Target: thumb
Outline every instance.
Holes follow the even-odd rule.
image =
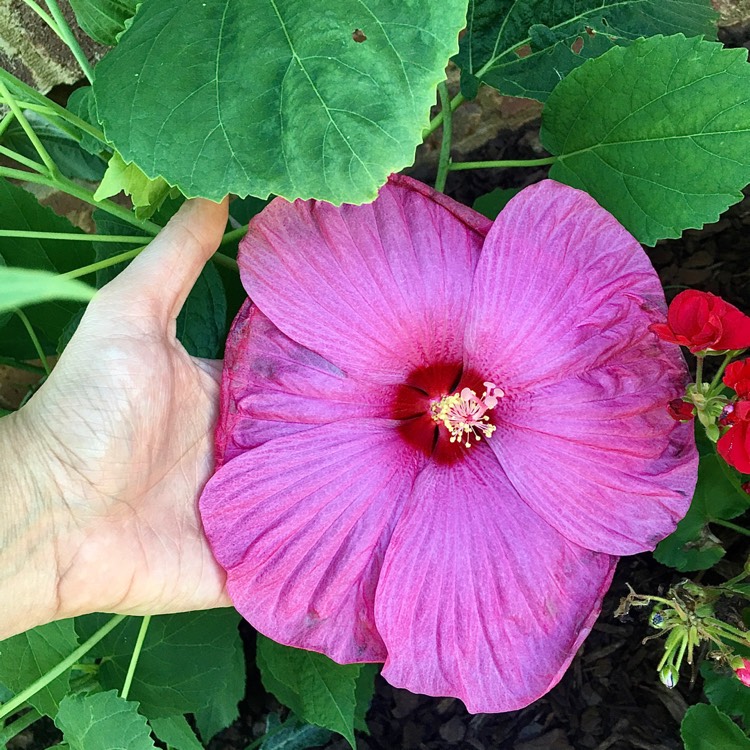
[[[168,223],[139,256],[134,259],[129,266],[102,290],[110,303],[116,303],[119,298],[130,308],[143,307],[163,314],[170,318],[176,318],[205,264],[218,247],[226,225],[228,213],[228,202],[226,198],[219,204],[200,198],[186,201]]]

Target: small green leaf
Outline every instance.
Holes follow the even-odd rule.
[[[239,615],[231,608],[152,617],[129,694],[132,699],[140,702],[140,711],[150,719],[197,712],[215,699],[229,681],[235,691],[240,682],[240,690],[230,698],[235,707],[244,693],[244,662],[238,630]],[[137,618],[132,618],[100,642],[91,653],[95,656],[106,657],[99,670],[99,679],[104,689],[121,687],[128,669],[140,623]],[[82,639],[87,637],[101,625],[103,614],[76,619],[76,627]]]
[[[704,704],[699,704],[690,707],[685,714],[681,726],[681,734],[686,750],[750,750],[750,741],[740,729],[729,717],[719,711],[716,707]]]
[[[93,262],[93,252],[90,242],[75,242],[46,239],[42,240],[1,237],[0,242],[0,251],[9,267],[25,268],[63,273]],[[0,178],[0,227],[7,230],[11,229],[56,232],[81,232],[78,228],[46,207],[41,206],[32,194]],[[80,303],[57,300],[33,306],[25,311],[47,353],[54,352],[60,335],[72,316],[80,307]],[[0,353],[20,359],[29,359],[37,356],[25,329],[15,315],[0,331]]]
[[[356,705],[354,721],[354,728],[369,735],[369,729],[366,722],[366,715],[370,708],[375,688],[374,681],[380,670],[380,664],[362,664],[360,667],[360,673],[357,679],[355,687],[355,695]]]
[[[26,111],[25,116],[42,143],[63,175],[69,178],[94,182],[101,180],[107,167],[100,157],[83,150],[78,141],[33,111]],[[29,158],[38,160],[38,154],[19,123],[15,120],[8,128],[3,137],[3,145]]]
[[[0,267],[0,313],[11,310],[52,300],[64,299],[85,302],[92,298],[96,290],[77,280],[64,278],[55,273],[18,268]]]
[[[449,57],[457,51],[458,33],[465,24],[467,0],[330,0],[323,4],[301,4],[296,0],[162,0],[143,4],[117,46],[99,62],[94,86],[99,115],[106,134],[126,161],[135,161],[150,178],[161,176],[189,197],[201,196],[218,200],[228,193],[266,197],[271,193],[290,198],[319,198],[336,204],[372,201],[389,175],[412,163]]]
[[[332,731],[304,722],[291,713],[282,726],[278,716],[274,714],[269,714],[266,720],[266,734],[274,733],[260,745],[260,750],[306,750],[324,745],[332,738]]]
[[[163,178],[149,179],[136,164],[125,162],[117,151],[111,158],[101,183],[94,194],[94,200],[101,200],[114,196],[123,191],[131,198],[135,211],[136,217],[140,219],[148,219],[158,210],[171,191],[171,187]]]
[[[548,150],[559,157],[550,172],[550,177],[588,192],[642,242],[652,246],[659,238],[678,237],[685,228],[696,228],[717,219],[722,210],[742,198],[741,190],[750,180],[750,99],[746,94],[750,86],[750,66],[745,49],[726,49],[720,44],[677,35],[640,40],[625,48],[616,48],[574,70],[554,90],[543,113],[541,139]]]
[[[104,45],[113,46],[117,43],[117,37],[125,29],[127,21],[135,14],[137,6],[143,0],[69,0],[79,25],[88,36]]]
[[[17,693],[48,672],[77,648],[79,644],[72,620],[63,620],[43,625],[0,642],[0,680],[9,689]],[[45,687],[29,699],[29,703],[41,713],[53,717],[57,714],[59,706],[69,689],[69,673],[67,672],[56,678]]]
[[[65,740],[71,750],[156,750],[145,717],[138,713],[138,703],[123,700],[115,690],[107,692],[84,695],[67,696],[61,703],[55,722],[56,726],[62,731]]]
[[[488,218],[494,220],[505,206],[520,190],[520,188],[510,188],[506,189],[500,188],[495,188],[490,192],[478,197],[473,204],[474,209]]]
[[[167,717],[151,719],[150,724],[156,737],[173,750],[203,750],[203,746],[199,741],[187,721],[183,715],[176,715]]]
[[[259,634],[256,659],[264,686],[303,720],[339,733],[355,748],[354,728],[356,708],[356,684],[362,666],[357,664],[339,665],[322,654],[283,646]]]
[[[715,520],[729,520],[745,512],[749,506],[749,498],[741,488],[738,475],[711,449],[710,453],[700,456],[697,485],[688,513],[678,524],[676,530],[656,547],[654,557],[660,562],[683,572],[711,568],[725,553],[719,541],[709,530],[708,524]]]
[[[715,21],[718,16],[708,0],[580,0],[574,3],[554,0],[470,0],[466,32],[463,36],[456,62],[462,70],[461,92],[468,98],[475,96],[479,79],[508,95],[534,98],[544,101],[561,79],[588,59],[599,56],[616,45],[627,45],[637,38],[663,34],[683,33],[687,36],[716,37]]]
[[[75,90],[70,96],[66,105],[68,110],[89,124],[99,128],[100,124],[98,118],[96,103],[92,88],[89,85]],[[81,137],[80,144],[81,148],[93,155],[101,155],[105,147],[100,141],[89,134],[85,132],[81,131]]]

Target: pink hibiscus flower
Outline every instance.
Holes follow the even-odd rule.
[[[649,549],[672,530],[688,508],[697,473],[691,425],[673,422],[663,405],[683,392],[687,374],[679,352],[650,334],[647,327],[666,310],[659,281],[637,242],[587,194],[548,180],[527,189],[511,201],[495,223],[408,177],[393,177],[371,205],[335,207],[322,202],[275,200],[252,221],[238,258],[249,297],[233,325],[227,345],[216,447],[217,471],[200,498],[204,526],[236,607],[257,630],[281,643],[325,653],[337,662],[383,662],[387,681],[415,692],[460,697],[473,713],[522,708],[556,684],[589,631],[610,583],[617,557]]]

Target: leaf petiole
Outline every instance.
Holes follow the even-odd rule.
[[[34,329],[25,313],[19,309],[14,310],[26,329],[44,369],[45,374],[49,377],[51,370],[45,354]]]
[[[450,163],[449,167],[450,171],[487,168],[529,167],[552,165],[559,159],[555,156],[551,156],[537,159],[521,160],[457,162]]]
[[[70,50],[79,64],[89,82],[93,82],[93,70],[90,64],[73,33],[72,32],[68,23],[55,0],[45,0],[48,8],[54,20],[56,27],[52,27]]]
[[[41,714],[36,709],[32,708],[13,722],[0,730],[0,747],[5,748],[7,743],[40,718]]]
[[[150,623],[151,619],[151,615],[144,615],[131,658],[121,693],[121,697],[125,700],[127,700],[137,664]]]
[[[59,676],[74,665],[111,631],[125,619],[126,615],[115,615],[72,653],[18,694],[0,706],[0,719],[4,719]]]
[[[444,81],[437,86],[441,104],[441,109],[444,114],[443,123],[443,132],[439,157],[438,169],[435,184],[435,190],[439,192],[444,192],[448,172],[450,169],[450,160],[452,137],[452,112],[450,104],[450,99],[446,82]]]

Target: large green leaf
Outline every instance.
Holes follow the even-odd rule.
[[[77,242],[54,240],[23,239],[0,237],[0,251],[8,267],[16,267],[50,271],[65,272],[93,262],[93,252],[90,241]],[[80,231],[63,218],[39,204],[32,194],[0,178],[0,228],[68,233]],[[30,307],[25,311],[47,353],[54,352],[59,338],[67,323],[81,306],[79,302],[52,301]],[[0,331],[0,354],[21,359],[37,357],[36,353],[23,326],[15,316]]]
[[[676,530],[656,547],[654,555],[658,561],[682,572],[709,569],[726,553],[718,539],[711,534],[708,526],[712,521],[732,519],[745,512],[750,506],[750,499],[740,486],[739,475],[717,455],[713,446],[704,438],[698,443],[701,451],[696,489],[688,513],[678,524]],[[702,427],[698,426],[699,435],[704,432]]]
[[[116,44],[118,35],[125,29],[126,23],[135,13],[140,0],[69,0],[75,13],[78,23],[87,35],[100,43],[111,46]]]
[[[289,198],[319,198],[335,203],[372,201],[389,174],[411,164],[447,61],[457,50],[457,34],[464,24],[467,0],[334,0],[321,4],[298,0],[162,0],[144,3],[117,46],[98,64],[94,88],[99,116],[107,136],[126,160],[136,162],[149,177],[161,176],[191,197],[198,195],[218,200],[228,193],[265,197],[271,192]]]
[[[93,296],[96,290],[77,280],[64,278],[55,273],[19,268],[9,268],[2,266],[0,270],[0,314],[4,312],[50,300],[59,300],[64,299],[78,301],[89,301]]]
[[[56,725],[63,733],[65,741],[71,750],[156,750],[145,717],[138,713],[138,703],[127,701],[118,695],[116,689],[108,692],[85,695],[74,695],[66,697],[61,703],[59,712],[55,720]]]
[[[231,608],[153,617],[142,648],[129,696],[140,703],[140,711],[150,719],[194,712],[206,706],[228,681],[237,686],[236,674],[244,675],[244,661],[238,631],[239,615]],[[95,656],[106,657],[99,670],[99,680],[104,688],[120,688],[125,678],[140,625],[140,618],[133,618],[101,641],[91,653]],[[82,639],[93,633],[102,623],[102,614],[76,619],[76,627]],[[242,689],[233,698],[235,705],[242,697]]]
[[[480,80],[509,95],[535,98],[544,101],[563,77],[586,60],[600,55],[616,45],[625,45],[640,37],[683,32],[687,36],[705,35],[714,39],[716,34],[715,21],[718,15],[707,0],[576,0],[572,3],[553,0],[470,0],[466,32],[462,38],[457,63],[462,69],[462,92],[472,97]]]
[[[626,48],[616,48],[574,70],[553,90],[543,114],[542,141],[548,150],[559,157],[549,176],[590,193],[601,205],[615,215],[641,242],[652,245],[660,238],[678,237],[684,229],[698,227],[717,218],[724,209],[742,198],[741,190],[750,180],[750,66],[745,49],[726,49],[720,44],[679,35],[641,40]]]
[[[26,688],[72,653],[79,645],[72,620],[63,620],[38,627],[0,642],[0,680],[8,688],[16,693]],[[41,713],[54,717],[57,713],[59,706],[69,689],[69,673],[65,672],[47,685],[29,699],[29,703]]]
[[[160,740],[172,750],[202,750],[203,746],[198,740],[187,721],[183,715],[176,715],[151,720],[150,724],[156,737]]]
[[[701,666],[701,674],[704,680],[703,688],[706,696],[710,702],[723,712],[732,717],[740,717],[747,728],[750,728],[750,689],[742,683],[732,671],[706,660]]]
[[[681,726],[681,734],[686,750],[750,750],[750,741],[740,729],[731,719],[716,708],[705,704],[699,704],[690,707],[684,716]]]
[[[362,666],[357,664],[339,665],[322,654],[283,646],[259,634],[257,649],[257,660],[264,686],[304,721],[338,732],[355,748],[354,728],[357,709],[356,687]]]

